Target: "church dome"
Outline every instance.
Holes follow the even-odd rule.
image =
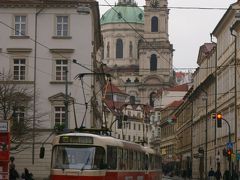
[[[129,23],[144,24],[144,11],[140,8],[136,6],[119,6],[117,5],[110,9],[102,15],[101,19],[100,21],[101,25],[115,23]]]

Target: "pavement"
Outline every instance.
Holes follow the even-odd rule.
[[[183,178],[179,176],[174,176],[170,177],[172,176],[167,176],[163,175],[162,179],[165,180],[192,180],[194,179],[184,178]]]

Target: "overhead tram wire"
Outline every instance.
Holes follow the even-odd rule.
[[[168,6],[168,9],[174,9],[189,10],[219,10],[223,11],[228,9],[229,8],[219,7],[202,7],[186,6]],[[99,4],[99,6],[104,7],[109,7],[114,6],[116,5],[112,5],[108,3],[109,4]],[[138,6],[136,7],[143,8],[148,6],[144,6],[144,5],[142,6]],[[238,9],[231,9],[234,10],[240,10]],[[160,9],[164,9],[162,8],[160,7]]]
[[[25,35],[23,33],[18,31],[14,28],[12,27],[0,20],[0,24],[1,24],[11,29],[11,30],[19,32],[21,35]],[[51,50],[49,47],[37,41],[36,42],[36,43],[45,48],[49,50]],[[63,58],[68,60],[70,59],[60,53],[56,52],[54,53],[57,54]],[[81,68],[82,67],[92,72],[94,72],[94,71],[81,64]],[[30,35],[29,38],[31,41],[35,42],[35,38],[34,40]],[[71,63],[75,63],[72,61],[74,60],[70,61]]]

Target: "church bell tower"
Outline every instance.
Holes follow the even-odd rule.
[[[139,73],[142,77],[142,82],[141,93],[143,97],[149,97],[149,103],[151,104],[152,100],[151,100],[159,89],[171,86],[173,82],[173,71],[172,66],[173,48],[169,41],[168,26],[169,13],[168,4],[167,0],[146,0],[146,5],[144,8],[144,29],[143,38],[139,44]],[[147,103],[146,101],[143,103]]]

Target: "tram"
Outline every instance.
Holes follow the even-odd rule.
[[[161,165],[161,158],[153,149],[142,146],[138,144],[118,139],[108,136],[104,136],[88,133],[69,133],[67,134],[59,135],[54,138],[53,144],[50,179],[53,180],[64,180],[68,179],[75,180],[161,180],[162,176]]]

